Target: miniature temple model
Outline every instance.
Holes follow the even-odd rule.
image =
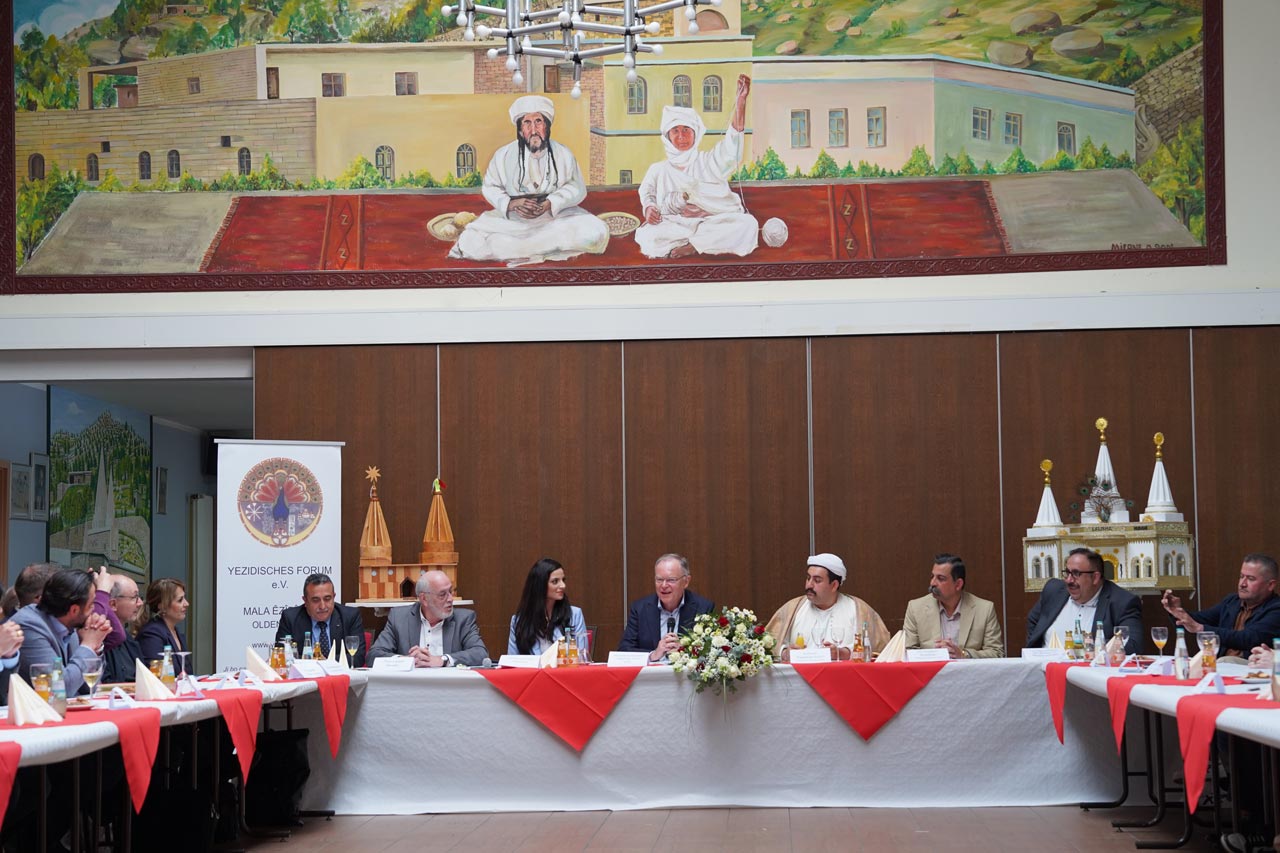
[[[427,522],[424,532],[420,562],[425,567],[423,571],[435,569],[443,571],[453,583],[455,600],[462,597],[458,589],[458,579],[457,575],[458,557],[450,524],[443,498],[444,483],[437,477],[432,485],[432,499]]]
[[[457,575],[458,555],[443,498],[444,483],[437,477],[432,486],[433,495],[418,564],[397,564],[393,562],[391,541],[377,492],[376,482],[381,475],[377,467],[369,467],[365,477],[371,481],[370,500],[360,541],[359,592],[357,603],[370,604],[394,603],[415,598],[416,583],[422,574],[433,569],[444,571],[454,583],[454,600],[460,600]]]
[[[1050,484],[1051,461],[1046,459],[1039,465],[1044,474],[1044,486],[1035,523],[1023,538],[1025,591],[1040,591],[1050,578],[1061,578],[1066,556],[1075,548],[1087,547],[1098,552],[1108,566],[1108,575],[1116,584],[1138,594],[1156,594],[1165,589],[1191,589],[1194,585],[1194,542],[1182,514],[1177,509],[1163,463],[1164,434],[1154,434],[1156,457],[1147,506],[1138,521],[1130,521],[1129,503],[1120,494],[1106,439],[1107,420],[1101,417],[1094,423],[1100,434],[1100,446],[1095,470],[1079,489],[1080,522],[1076,524],[1063,524]]]

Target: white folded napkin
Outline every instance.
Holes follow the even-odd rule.
[[[246,669],[251,673],[265,682],[278,681],[282,680],[281,676],[273,669],[254,651],[252,647],[246,647]]]
[[[558,644],[552,642],[542,653],[539,657],[538,668],[556,668],[558,665]]]
[[[40,725],[46,722],[56,722],[62,719],[52,707],[21,677],[10,678],[8,702],[10,722],[16,725]]]
[[[331,642],[330,647],[330,652],[327,661],[340,669],[347,670],[349,666],[342,642]]]
[[[1203,661],[1203,651],[1199,651],[1190,661],[1190,673],[1189,678],[1193,680],[1198,680],[1202,678],[1204,674]]]
[[[1048,640],[1045,647],[1051,649],[1064,649],[1062,638],[1057,632],[1050,632]]]
[[[875,662],[879,663],[896,662],[902,662],[906,660],[905,634],[903,630],[899,630],[890,640],[878,655]]]
[[[161,701],[173,699],[174,695],[149,669],[144,663],[139,660],[135,659],[135,699],[145,701]]]

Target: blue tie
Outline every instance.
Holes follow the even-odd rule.
[[[330,639],[328,633],[327,622],[317,623],[318,633],[318,640],[323,658],[328,658],[330,650]]]

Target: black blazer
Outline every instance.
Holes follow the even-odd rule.
[[[1280,596],[1273,595],[1259,605],[1246,624],[1238,631],[1233,627],[1242,607],[1238,594],[1232,593],[1215,606],[1202,611],[1190,613],[1191,618],[1203,625],[1204,629],[1215,632],[1219,639],[1219,654],[1225,654],[1227,650],[1241,651],[1246,658],[1254,647],[1260,645],[1270,646],[1274,638],[1280,636]]]
[[[1105,636],[1110,640],[1116,626],[1123,625],[1129,627],[1129,641],[1126,646],[1126,653],[1137,653],[1143,640],[1143,630],[1140,600],[1137,596],[1121,588],[1109,580],[1104,580],[1097,604],[1095,619],[1103,622]],[[1070,598],[1064,580],[1055,578],[1048,581],[1042,591],[1040,597],[1027,617],[1027,648],[1043,647],[1048,631]],[[1081,627],[1092,632],[1096,626],[1090,625]]]
[[[359,646],[356,652],[352,666],[359,667],[366,665],[367,644],[362,620],[358,608],[335,602],[329,621],[329,630],[330,642],[341,644],[347,635],[352,634],[359,636]],[[301,656],[301,646],[306,632],[311,632],[313,628],[311,618],[302,604],[283,611],[274,642],[283,642],[285,635],[291,636],[295,646],[295,652]]]
[[[172,638],[165,623],[162,618],[158,617],[143,625],[139,630],[136,637],[141,655],[142,662],[148,664],[153,660],[162,658],[164,644],[172,645]],[[182,628],[175,625],[174,631],[177,635],[179,644],[173,651],[190,651],[187,639]],[[188,665],[194,664],[192,658],[188,658]],[[177,661],[175,660],[175,672],[177,668]]]
[[[631,604],[623,639],[618,647],[618,651],[643,651],[650,652],[657,648],[662,635],[659,624],[660,607],[656,592]],[[678,630],[686,631],[691,628],[696,616],[715,611],[715,603],[686,589],[683,604],[680,610]]]

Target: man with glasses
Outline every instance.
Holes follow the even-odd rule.
[[[112,648],[107,642],[103,658],[103,683],[122,683],[136,681],[135,661],[142,657],[138,641],[126,631],[122,642]],[[133,579],[123,575],[112,575],[107,604],[113,616],[121,623],[127,625],[135,619],[143,603],[137,584]]]
[[[275,638],[275,643],[281,643],[286,635],[290,636],[299,652],[308,632],[311,636],[313,645],[320,644],[323,657],[328,657],[333,644],[337,644],[342,654],[347,654],[341,647],[346,636],[358,636],[358,646],[350,666],[365,666],[366,643],[362,621],[358,609],[337,602],[334,584],[328,574],[316,573],[307,577],[304,583],[301,605],[286,609],[282,614]]]
[[[475,666],[481,664],[489,657],[478,630],[475,612],[453,607],[453,583],[443,571],[433,570],[422,574],[416,583],[417,603],[391,609],[384,629],[368,652],[369,662],[385,656],[403,655],[412,657],[418,668],[460,665]]]
[[[1129,636],[1124,647],[1127,653],[1137,653],[1143,634],[1140,600],[1104,577],[1104,562],[1099,554],[1082,546],[1071,551],[1066,561],[1062,579],[1050,579],[1043,588],[1039,599],[1027,617],[1027,648],[1044,647],[1050,636],[1065,637],[1067,631],[1074,629],[1077,620],[1083,630],[1093,633],[1097,622],[1102,621],[1105,635],[1109,640],[1117,627],[1127,627]]]
[[[715,603],[687,589],[691,577],[687,559],[679,554],[669,553],[659,557],[654,566],[655,594],[644,597],[631,605],[623,638],[618,651],[648,651],[650,663],[662,662],[670,652],[679,647],[679,632],[690,630],[696,616],[714,611]]]

